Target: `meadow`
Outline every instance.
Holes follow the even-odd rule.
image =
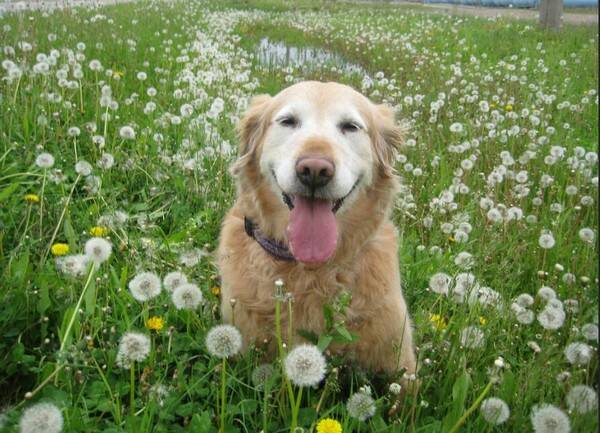
[[[342,432],[592,432],[598,430],[598,27],[566,26],[558,34],[539,31],[533,22],[432,15],[417,8],[303,1],[293,5],[276,1],[208,2],[147,0],[116,5],[19,12],[0,16],[0,432],[286,432],[297,415],[297,432],[337,433]],[[232,202],[236,188],[228,170],[237,155],[236,125],[253,95],[271,93],[304,79],[342,82],[395,109],[398,119],[411,126],[405,143],[397,155],[397,171],[402,180],[393,216],[401,235],[399,255],[404,290],[414,322],[420,369],[418,394],[398,401],[395,379],[359,370],[326,352],[330,341],[350,341],[342,315],[350,297],[332,300],[325,310],[331,331],[315,340],[326,359],[325,379],[294,400],[281,358],[266,365],[261,347],[239,354],[234,336],[228,348],[215,347],[208,332],[220,325],[218,272],[213,261],[222,218]],[[302,61],[290,63],[290,46]]]

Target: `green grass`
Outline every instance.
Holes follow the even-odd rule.
[[[223,215],[232,203],[235,188],[227,169],[237,154],[236,122],[253,94],[275,92],[300,79],[334,80],[352,85],[377,102],[384,101],[395,107],[399,118],[411,123],[407,144],[399,153],[397,169],[404,182],[393,217],[403,237],[399,252],[404,291],[415,325],[416,344],[419,348],[421,389],[417,398],[405,400],[392,415],[393,398],[387,390],[391,380],[347,366],[342,359],[328,357],[329,371],[324,385],[304,392],[299,415],[300,425],[309,432],[320,418],[339,419],[346,432],[447,432],[465,415],[460,432],[532,432],[529,418],[535,404],[550,403],[567,410],[565,395],[574,384],[597,384],[597,354],[586,366],[571,366],[563,352],[568,343],[586,341],[579,331],[585,323],[598,323],[597,240],[587,244],[578,237],[582,228],[592,228],[597,238],[597,126],[598,44],[597,27],[566,26],[559,34],[543,32],[524,22],[426,14],[416,9],[308,1],[294,3],[266,1],[237,3],[142,2],[100,8],[16,14],[0,17],[0,46],[14,47],[0,57],[19,66],[22,76],[0,81],[0,326],[0,405],[5,413],[0,431],[15,431],[23,410],[39,400],[54,403],[63,411],[65,432],[216,432],[220,426],[221,361],[209,355],[203,342],[208,329],[220,323],[217,270],[212,260]],[[226,432],[289,431],[291,411],[281,375],[276,373],[266,394],[251,381],[253,369],[265,359],[259,348],[228,361],[226,373]],[[365,68],[373,83],[363,88],[363,79],[324,66],[307,70],[259,64],[251,55],[262,37],[297,47],[321,47]],[[141,304],[131,296],[127,283],[143,269],[162,276],[181,269],[204,293],[205,303],[194,311],[176,310],[168,293]],[[464,250],[475,258],[471,271],[480,285],[495,289],[502,299],[494,308],[457,302],[429,290],[429,278],[440,271],[452,275],[464,271],[454,260]],[[72,276],[58,270],[50,246],[66,242],[72,254],[80,254],[96,225],[105,227],[113,247],[111,258],[90,275]],[[541,286],[552,286],[561,301],[578,300],[578,311],[568,313],[560,330],[545,330],[536,319],[529,325],[518,324],[509,306],[519,293],[535,296],[534,312],[540,313],[546,303],[536,294]],[[150,355],[131,370],[119,368],[116,359],[121,335],[136,330],[151,336]],[[344,406],[351,392],[371,384],[378,413],[365,423],[352,419]],[[496,427],[485,423],[476,404],[482,393],[504,399],[512,411],[507,422]],[[487,196],[500,210],[516,207],[525,215],[519,221],[490,222],[479,201]],[[573,432],[597,430],[597,409],[585,414],[569,413]],[[460,333],[470,324],[483,329],[483,348],[462,348]],[[48,75],[33,72],[39,52],[48,55],[54,48],[60,52]],[[557,245],[546,251],[537,245],[542,230],[551,230]],[[489,372],[498,356],[508,364],[491,388]],[[55,156],[54,168],[43,170],[34,161],[42,151]],[[92,176],[78,176],[74,163],[83,159],[93,164]],[[106,84],[119,107],[107,108],[100,97]],[[165,321],[164,329],[150,332],[145,322],[154,315]],[[114,156],[115,165],[107,170],[96,165],[103,152]],[[191,267],[182,263],[181,254],[203,250]],[[455,232],[462,221],[472,228],[464,244]],[[207,117],[215,98],[223,98],[223,112]],[[504,172],[502,183],[491,185],[487,179],[494,170]],[[135,139],[120,138],[120,127],[133,126]],[[566,154],[549,165],[545,158],[560,147]],[[444,103],[432,120],[431,107],[442,95]],[[439,329],[432,325],[432,315],[439,315],[446,325]],[[179,113],[183,104],[194,106],[190,118]],[[88,65],[96,58],[104,69],[95,73]],[[444,210],[438,198],[454,191]],[[471,156],[474,168],[456,172]],[[521,170],[528,174],[521,187],[515,177]],[[60,67],[67,71],[64,83],[55,75]],[[449,130],[454,122],[464,126],[461,134]],[[559,383],[556,376],[569,371],[570,380]],[[25,194],[36,194],[40,202],[26,202]],[[553,177],[551,185],[541,186],[544,174]],[[4,62],[0,77],[8,77],[9,64]],[[490,112],[482,112],[479,101],[488,101]],[[126,221],[113,217],[118,210],[129,216]],[[542,348],[537,354],[528,346],[533,341]],[[32,45],[31,51],[19,49],[23,41]],[[75,138],[68,130],[74,126],[81,130]],[[94,143],[93,136],[103,137],[104,146]],[[567,186],[578,187],[574,195],[567,194]],[[535,152],[526,160],[519,160],[526,151]]]

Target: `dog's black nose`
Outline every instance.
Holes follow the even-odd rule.
[[[332,161],[326,158],[318,157],[304,157],[299,159],[296,164],[296,170],[297,176],[301,183],[313,190],[325,186],[333,177],[335,173],[335,167]]]

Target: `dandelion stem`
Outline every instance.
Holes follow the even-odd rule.
[[[278,347],[283,380],[287,389],[290,402],[290,406],[293,412],[295,405],[294,395],[293,391],[292,386],[285,373],[283,365],[284,365],[285,351],[283,346],[281,324],[281,304],[280,297],[276,295],[275,304],[275,317],[276,335]]]
[[[131,361],[130,374],[130,412],[133,418],[134,415],[135,416],[135,361]]]
[[[81,176],[82,175],[78,175],[74,183],[68,196],[64,206],[60,217],[47,248],[40,261],[39,267],[41,268],[45,261],[50,251],[52,245],[55,239],[59,229],[61,225],[67,210],[75,188]]]
[[[292,404],[292,419],[290,429],[290,433],[295,433],[296,428],[298,423],[298,416],[300,405],[302,398],[303,387],[300,387],[297,396],[295,403],[296,404]]]
[[[225,433],[225,416],[226,394],[226,360],[225,356],[222,360],[221,377],[221,395],[220,428],[219,433]]]
[[[46,181],[47,169],[44,169],[42,182],[42,186],[40,198],[40,214],[39,219],[40,217],[39,230],[39,236],[40,240],[42,238],[43,228],[43,207],[44,197],[45,187]]]
[[[29,394],[27,399],[22,400],[19,404],[15,406],[15,410],[22,406],[25,402],[30,400],[47,384],[64,368],[65,364],[58,364],[53,372]]]
[[[95,266],[92,262],[89,266],[88,276],[84,286],[74,310],[72,314],[66,330],[63,336],[59,352],[61,352],[64,350],[68,340],[77,314],[79,310],[85,294],[93,278],[94,273],[95,269]]]
[[[466,420],[479,406],[482,401],[491,389],[495,382],[491,379],[481,393],[473,403],[449,431],[448,433],[456,433]]]

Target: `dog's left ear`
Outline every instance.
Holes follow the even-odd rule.
[[[391,177],[394,173],[395,156],[396,152],[404,142],[404,138],[408,127],[404,124],[400,124],[395,121],[395,114],[392,108],[384,104],[374,106],[374,119],[375,127],[374,148],[380,168],[380,174],[384,177]]]
[[[239,152],[238,159],[231,168],[231,173],[235,175],[252,160],[259,142],[265,131],[265,123],[264,118],[266,114],[269,103],[272,99],[270,95],[265,94],[254,97],[243,117],[240,121],[238,126],[239,138]]]

